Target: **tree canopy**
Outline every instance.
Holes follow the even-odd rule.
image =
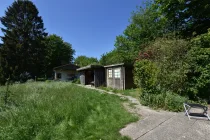
[[[122,34],[117,36],[116,38],[114,51],[118,54],[115,59],[117,60],[120,56],[121,61],[130,63],[134,62],[140,50],[141,52],[145,47],[153,42],[157,39],[165,36],[172,35],[176,38],[188,39],[201,34],[206,33],[210,27],[210,15],[208,11],[210,11],[210,0],[192,0],[194,1],[186,0],[188,1],[182,0],[155,0],[148,2],[143,6],[139,6],[132,14],[130,20],[130,24],[126,28]],[[103,58],[112,52],[106,54],[102,54]],[[111,57],[109,61],[115,63]]]
[[[32,76],[39,75],[44,72],[43,71],[45,52],[45,47],[42,42],[47,34],[45,30],[42,18],[39,14],[38,10],[34,4],[30,1],[22,0],[17,0],[19,1],[14,1],[12,5],[8,7],[5,12],[5,16],[1,17],[0,20],[4,28],[1,29],[4,34],[1,38],[3,42],[1,49],[1,68],[4,72],[4,77],[10,77],[11,79],[18,80],[21,73],[29,72]]]
[[[92,64],[98,64],[98,62],[97,58],[84,56],[85,55],[80,55],[82,56],[77,56],[79,57],[75,58],[74,63],[79,66],[81,67],[86,66]]]
[[[46,51],[46,63],[47,75],[50,76],[51,76],[53,72],[53,68],[57,66],[59,66],[65,64],[72,63],[74,58],[73,57],[75,51],[70,43],[64,42],[62,38],[54,34],[46,37],[45,41]]]
[[[208,28],[210,28],[210,12],[209,14],[210,8],[210,1],[208,0],[160,0],[155,0],[155,4],[158,5],[161,12],[161,15],[165,16],[170,24],[170,26],[174,27],[173,30],[181,33],[182,36],[187,37],[191,37],[194,35],[199,35],[205,33],[207,33]]]
[[[39,14],[38,10],[32,1],[24,0],[18,0],[13,2],[11,6],[9,6],[5,12],[5,16],[1,17],[0,20],[3,26],[1,29],[3,33],[3,36],[1,36],[2,44],[0,44],[0,84],[3,84],[7,78],[9,78],[14,81],[22,81],[21,79],[27,80],[27,78],[42,77],[45,75],[50,77],[52,76],[53,68],[54,67],[64,64],[73,63],[73,56],[75,52],[71,44],[66,42],[60,37],[56,35],[51,35],[47,36],[42,18]]]
[[[134,63],[134,79],[137,86],[144,89],[143,93],[163,93],[164,96],[166,92],[173,93],[187,96],[191,99],[205,98],[209,98],[208,96],[210,84],[209,79],[210,76],[209,71],[209,60],[210,56],[208,51],[210,47],[208,30],[210,27],[210,0],[192,0],[194,1],[186,0],[154,0],[147,3],[143,6],[138,7],[136,11],[133,12],[130,19],[130,23],[126,28],[122,34],[116,37],[115,48],[111,51],[102,55],[100,61],[101,64],[113,64],[120,61],[121,62]],[[143,97],[149,97],[148,95]]]

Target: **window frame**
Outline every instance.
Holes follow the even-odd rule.
[[[108,74],[108,78],[113,78],[113,70],[112,69],[108,69],[107,74]]]
[[[114,78],[116,79],[120,79],[121,77],[121,68],[115,68],[114,71]],[[116,73],[116,71],[117,71],[117,72]]]

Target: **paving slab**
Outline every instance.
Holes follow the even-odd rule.
[[[130,124],[131,125],[127,125],[127,127],[121,130],[120,133],[124,135],[126,135],[132,137],[132,139],[137,139],[142,136],[146,134],[152,130],[153,129],[157,127],[162,123],[170,119],[173,116],[169,115],[164,116],[162,115],[157,115],[153,116],[147,117],[142,120],[139,120],[138,122]]]

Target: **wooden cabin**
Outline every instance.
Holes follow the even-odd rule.
[[[121,64],[116,64],[112,65],[104,66],[105,70],[106,84],[107,87],[111,87],[112,88],[124,90],[125,89],[134,88],[135,86],[133,80],[133,66],[131,65],[127,65],[124,63],[119,63]]]
[[[103,86],[105,85],[105,70],[103,66],[99,65],[87,65],[89,66],[82,67],[76,70],[80,73],[80,83],[84,85],[92,85],[96,87]]]

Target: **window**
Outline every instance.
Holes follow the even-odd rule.
[[[120,78],[120,68],[116,69],[114,71],[114,77],[116,78]]]
[[[108,69],[108,78],[112,78],[112,69]]]

